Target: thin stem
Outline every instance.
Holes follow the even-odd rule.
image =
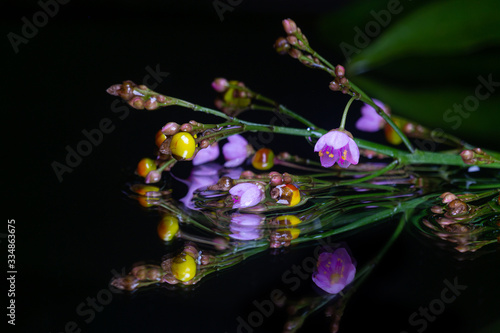
[[[347,114],[352,103],[356,98],[354,95],[353,97],[351,97],[346,106],[344,110],[340,125],[339,129],[342,130],[344,130]]]
[[[335,185],[348,185],[365,182],[366,181],[377,177],[395,168],[398,164],[398,160],[395,160],[383,168],[380,169],[368,175],[368,176],[357,179],[346,181],[340,181]]]
[[[352,90],[356,91],[360,96],[360,100],[368,104],[374,108],[377,112],[394,130],[400,137],[407,148],[412,154],[415,150],[411,143],[404,133],[401,130],[383,110],[377,105],[373,101],[368,95],[359,88],[352,82],[350,80],[350,85]]]

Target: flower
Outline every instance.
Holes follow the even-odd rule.
[[[262,189],[257,185],[253,183],[241,183],[232,187],[229,192],[233,197],[234,205],[233,203],[233,208],[245,208],[254,206],[261,202],[264,198],[264,193]]]
[[[337,162],[340,167],[346,168],[351,164],[357,164],[359,160],[359,150],[350,133],[346,131],[336,129],[330,131],[321,137],[317,142],[314,149],[315,152],[319,152],[320,159],[322,166],[328,168],[332,166]]]
[[[385,124],[385,120],[381,117],[373,107],[367,104],[365,104],[361,109],[362,116],[356,123],[356,128],[362,131],[369,132],[375,132],[383,128]],[[374,103],[382,109],[386,114],[390,115],[390,109],[379,100],[373,99]]]
[[[235,134],[227,138],[229,142],[225,144],[222,148],[223,154],[226,160],[224,167],[235,167],[241,165],[246,159],[249,155],[248,141],[244,139],[241,135]]]
[[[214,144],[210,145],[206,148],[200,150],[193,159],[192,162],[194,166],[198,165],[213,161],[218,158],[220,153],[219,150],[218,144],[216,141]]]
[[[342,248],[338,248],[332,253],[327,252],[321,253],[318,259],[316,271],[312,274],[312,279],[317,286],[327,292],[335,295],[345,288],[345,286],[352,282],[355,276],[356,269],[346,249]]]
[[[259,227],[263,222],[265,218],[263,216],[255,214],[233,214],[231,218],[231,222],[230,227],[231,234],[229,236],[234,239],[241,240],[252,240],[259,239],[262,235],[263,229]]]

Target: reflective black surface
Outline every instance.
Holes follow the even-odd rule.
[[[283,34],[280,20],[293,16],[312,41],[316,30],[316,18],[323,11],[337,9],[342,3],[321,2],[308,8],[297,2],[288,8],[283,0],[274,5],[244,1],[226,13],[222,22],[210,1],[203,4],[168,2],[111,2],[105,5],[73,1],[60,7],[59,12],[14,52],[8,40],[4,38],[8,60],[3,61],[4,147],[3,207],[7,219],[16,219],[17,270],[16,297],[16,332],[280,332],[286,319],[286,310],[277,307],[264,312],[256,305],[268,300],[272,291],[278,289],[292,299],[316,293],[311,280],[294,271],[312,252],[317,244],[285,251],[280,254],[263,253],[226,272],[214,275],[189,290],[174,290],[161,286],[129,294],[110,289],[108,284],[115,272],[124,273],[137,261],[159,261],[166,249],[156,234],[157,214],[143,209],[121,193],[139,158],[154,155],[154,134],[168,121],[184,122],[193,119],[203,122],[218,121],[211,117],[178,108],[148,112],[129,109],[104,91],[111,85],[127,80],[157,84],[157,91],[211,107],[215,96],[209,85],[213,78],[220,76],[244,81],[247,85],[286,104],[326,128],[337,126],[338,118],[325,116],[343,108],[347,99],[328,90],[328,76],[306,68],[287,57],[279,57],[272,48],[275,39]],[[460,261],[412,233],[404,232],[381,263],[348,303],[340,325],[340,332],[355,332],[374,329],[391,332],[478,332],[498,319],[498,252],[489,253],[474,260]],[[333,240],[347,242],[358,263],[367,262],[391,235],[396,223],[390,222],[372,230]],[[8,20],[3,20],[4,35],[12,31],[20,35],[25,15],[29,20],[40,10],[37,4],[17,3]],[[427,319],[419,312],[421,307],[436,306],[448,284],[444,280],[466,286],[452,302]],[[275,150],[293,150],[314,158],[309,144],[301,138],[279,138],[271,144]],[[327,332],[328,321],[321,311],[308,319],[302,331]],[[67,165],[72,162],[71,171],[56,176],[54,162]],[[65,159],[71,149],[90,152],[80,159]],[[328,56],[330,50],[318,40],[317,50]],[[240,320],[257,324],[261,315],[264,324],[244,327]],[[176,168],[177,176],[187,177],[189,169]],[[94,133],[91,147],[81,142],[90,140],[85,133]],[[255,114],[247,119],[259,120],[262,114]],[[332,56],[341,57],[335,49]]]

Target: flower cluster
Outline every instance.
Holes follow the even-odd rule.
[[[228,82],[225,78],[217,78],[212,83],[213,89],[218,92],[219,96],[216,98],[215,103],[216,107],[228,115],[234,117],[246,110],[250,108],[253,96],[251,92],[245,86],[243,82],[233,80]]]

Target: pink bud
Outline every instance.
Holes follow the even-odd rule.
[[[218,92],[222,93],[222,92],[226,91],[229,85],[228,81],[224,78],[216,78],[212,83],[212,88]]]
[[[283,27],[286,33],[288,34],[292,34],[296,32],[297,31],[297,27],[295,22],[293,20],[289,19],[286,19],[282,21]]]

